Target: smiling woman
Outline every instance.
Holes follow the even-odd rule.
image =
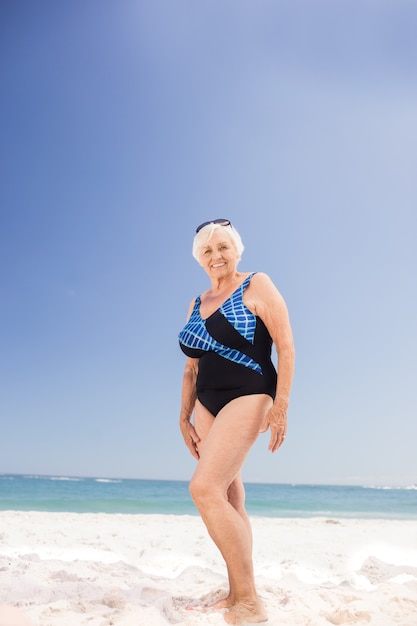
[[[230,221],[225,219],[221,219],[203,223],[196,230],[196,235],[193,242],[193,255],[196,260],[201,263],[200,255],[203,247],[209,247],[212,243],[212,237],[215,231],[219,230],[219,226],[224,227],[227,234],[226,239],[228,244],[232,243],[236,249],[240,261],[240,259],[244,249],[244,245],[238,232],[233,227]]]
[[[193,254],[210,278],[211,287],[191,302],[187,323],[179,335],[181,349],[187,356],[183,381],[180,427],[185,443],[198,464],[190,485],[192,497],[211,536],[225,559],[229,577],[229,595],[215,604],[214,609],[227,609],[224,618],[228,624],[259,623],[268,619],[255,587],[252,558],[252,532],[245,506],[245,492],[241,476],[241,469],[248,452],[260,433],[270,428],[271,434],[269,449],[274,453],[286,439],[287,411],[294,367],[294,352],[291,328],[285,302],[268,276],[259,272],[241,273],[236,270],[243,251],[243,242],[229,220],[219,219],[203,223],[197,229],[193,246]],[[274,341],[279,361],[279,377],[271,359],[271,349]]]

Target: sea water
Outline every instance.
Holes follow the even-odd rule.
[[[190,496],[187,482],[171,481],[54,476],[0,475],[0,510],[67,512],[87,512],[192,515],[198,514]],[[401,488],[386,487],[270,484],[246,483],[246,506],[249,514],[264,517],[328,517],[386,519],[417,519],[417,485]]]

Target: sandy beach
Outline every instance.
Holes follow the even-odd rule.
[[[198,607],[212,604],[227,588],[225,568],[200,519],[194,516],[0,512],[0,606],[0,626],[112,626],[221,625],[225,623],[221,612],[202,612]],[[332,625],[417,626],[417,523],[413,521],[326,519],[282,519],[253,517],[255,571],[259,592],[267,609],[271,626],[327,626]]]

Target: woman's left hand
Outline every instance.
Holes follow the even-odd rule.
[[[263,433],[270,429],[271,435],[268,449],[275,453],[284,441],[286,437],[287,427],[287,402],[279,402],[273,405],[266,415],[264,422],[259,432]]]

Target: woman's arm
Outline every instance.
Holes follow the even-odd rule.
[[[183,377],[181,400],[180,419],[180,429],[185,442],[191,453],[198,460],[199,456],[197,445],[200,440],[191,422],[191,419],[197,397],[196,388],[196,382],[198,370],[198,365],[199,359],[187,357]],[[190,303],[187,319],[188,320],[194,307],[195,299]]]
[[[287,307],[283,298],[269,277],[262,273],[257,273],[253,278],[251,284],[252,289],[248,292],[248,307],[263,320],[273,340],[278,356],[278,375],[276,395],[273,405],[267,416],[261,432],[265,432],[270,426],[271,432],[271,438],[269,448],[274,453],[284,441],[287,427],[287,415],[294,370],[295,352],[292,332]]]
[[[184,370],[182,389],[181,407],[180,414],[180,429],[186,445],[189,449],[192,455],[198,460],[199,456],[197,445],[200,440],[191,422],[191,418],[193,413],[195,402],[197,397],[196,392],[196,381],[198,369],[198,359],[187,358],[186,364]]]

